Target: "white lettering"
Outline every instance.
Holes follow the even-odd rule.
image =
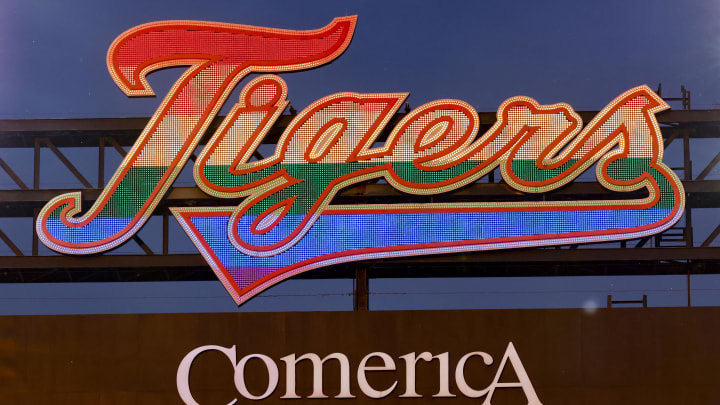
[[[189,384],[189,375],[192,364],[198,355],[206,351],[214,350],[222,353],[230,360],[235,370],[236,364],[236,359],[235,346],[228,348],[212,345],[206,345],[195,349],[188,353],[183,359],[179,365],[176,380],[179,395],[185,404],[190,405],[199,405],[194,399],[190,391]],[[227,405],[233,405],[238,401],[235,399]]]
[[[350,368],[347,356],[341,353],[334,353],[330,354],[321,360],[317,354],[311,353],[303,355],[296,359],[294,353],[280,359],[286,363],[286,393],[280,398],[285,399],[293,399],[302,398],[296,394],[296,374],[295,370],[297,363],[303,360],[310,360],[313,365],[313,394],[307,398],[329,398],[323,392],[323,372],[322,367],[325,362],[331,359],[335,359],[339,362],[341,375],[340,376],[341,384],[340,393],[334,398],[355,398],[350,391]]]
[[[492,365],[493,361],[492,357],[486,353],[477,351],[479,352],[474,352],[468,353],[461,358],[457,365],[455,374],[456,384],[463,395],[472,398],[478,398],[487,395],[488,389],[478,391],[470,387],[467,382],[464,375],[464,370],[466,362],[473,356],[480,356],[483,360],[484,364],[488,366]]]
[[[439,392],[432,397],[455,397],[455,395],[449,392],[449,354],[446,352],[436,356],[432,356],[431,352],[424,352],[416,356],[415,351],[399,357],[405,361],[406,367],[406,391],[399,397],[406,398],[418,398],[423,396],[416,392],[416,367],[417,361],[421,359],[428,362],[438,358],[439,364]]]
[[[277,366],[272,359],[265,355],[259,354],[251,354],[242,358],[235,369],[234,381],[237,389],[246,399],[259,400],[266,398],[273,393],[277,386],[279,378],[279,374]],[[249,392],[245,384],[244,371],[247,362],[254,358],[259,359],[263,361],[268,371],[268,386],[265,392],[259,396],[254,395]]]
[[[510,341],[498,370],[492,383],[487,389],[489,391],[483,405],[491,405],[491,400],[496,388],[522,388],[528,401],[528,405],[542,405],[536,394],[534,389],[519,357],[512,343]],[[499,380],[502,374],[508,358],[512,366],[519,381],[510,383],[500,383]]]
[[[392,358],[388,354],[381,352],[373,352],[364,357],[360,363],[357,373],[358,385],[364,394],[371,398],[382,398],[390,394],[394,390],[397,385],[397,381],[394,382],[391,387],[384,391],[378,391],[371,387],[367,380],[365,373],[368,371],[395,371],[395,364]],[[378,357],[382,359],[385,364],[382,366],[367,366],[367,362],[374,357]]]
[[[249,354],[236,363],[237,356],[235,345],[228,348],[214,345],[206,345],[193,350],[184,357],[179,365],[176,378],[178,392],[183,402],[188,405],[199,405],[192,395],[189,385],[190,370],[196,358],[205,351],[219,351],[233,364],[235,387],[244,398],[252,400],[261,400],[270,396],[278,388],[279,372],[276,363],[268,356],[261,354]],[[458,388],[463,395],[470,398],[486,397],[482,404],[489,405],[497,388],[521,388],[530,405],[542,405],[513,344],[509,342],[493,380],[485,389],[477,390],[470,386],[465,376],[465,367],[472,357],[481,357],[485,366],[492,366],[493,358],[487,353],[478,351],[468,353],[461,357],[455,368],[455,381]],[[286,365],[286,390],[281,399],[296,399],[303,398],[296,393],[296,369],[299,362],[309,359],[313,368],[313,393],[307,398],[320,399],[329,397],[323,393],[323,370],[325,363],[331,360],[337,360],[340,367],[340,392],[334,398],[357,398],[351,393],[350,380],[350,364],[346,355],[341,353],[332,353],[321,359],[316,353],[307,353],[297,357],[295,353],[280,358]],[[420,359],[425,362],[438,361],[438,371],[439,391],[432,397],[457,397],[450,392],[449,375],[449,352],[433,356],[430,352],[417,353],[413,352],[399,357],[405,362],[406,390],[399,398],[418,398],[423,396],[416,391],[417,364]],[[363,393],[370,398],[384,398],[394,391],[398,384],[397,379],[386,390],[377,390],[367,381],[367,373],[374,371],[396,371],[396,365],[392,357],[385,352],[373,352],[363,358],[357,368],[357,383]],[[262,360],[269,376],[267,386],[263,394],[255,395],[249,391],[245,379],[245,370],[247,363],[254,359]],[[499,382],[508,363],[513,369],[518,381],[508,382]],[[375,358],[382,360],[382,365],[369,367],[368,363]],[[235,405],[239,401],[236,397],[227,405]]]

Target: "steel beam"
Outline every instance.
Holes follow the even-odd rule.
[[[515,249],[496,251],[472,252],[444,255],[413,256],[405,258],[381,259],[370,262],[397,265],[467,263],[468,264],[501,263],[586,262],[590,261],[613,262],[678,261],[720,261],[720,247],[706,247],[684,248],[669,247],[663,248],[625,249],[611,248],[545,249]],[[206,261],[198,254],[138,255],[122,255],[106,254],[95,256],[84,257],[70,256],[28,256],[20,257],[12,256],[0,257],[0,270],[25,269],[52,269],[131,268],[174,268],[178,269],[187,268],[207,267]]]
[[[427,202],[431,199],[436,202],[471,201],[515,201],[554,200],[581,199],[636,198],[646,195],[640,192],[622,194],[609,191],[596,182],[573,182],[557,190],[544,194],[521,193],[502,183],[475,183],[451,193],[429,196],[420,196],[405,194],[386,184],[359,184],[344,189],[334,198],[333,203],[340,204],[413,202]],[[30,217],[34,209],[41,208],[51,199],[61,194],[79,189],[56,189],[52,190],[0,190],[0,217]],[[720,180],[705,180],[701,181],[682,181],[687,195],[687,206],[693,208],[703,208],[720,207]],[[211,197],[196,187],[174,187],[163,200],[160,207],[194,205],[236,205],[239,200],[225,200]],[[82,189],[83,207],[88,207],[98,198],[103,189]]]
[[[102,136],[113,137],[119,145],[126,146],[132,145],[149,120],[149,116],[137,118],[104,118],[82,119],[19,119],[0,120],[0,148],[33,147],[34,137],[50,137],[56,147],[77,146],[98,146]],[[719,136],[720,110],[671,110],[662,112],[656,115],[659,124],[690,125],[697,129],[690,137],[698,138]],[[266,137],[263,143],[275,143],[284,129],[290,124],[295,115],[282,115]],[[496,122],[496,112],[479,112],[481,132]],[[387,134],[392,127],[404,117],[407,113],[398,113],[391,119],[384,132]],[[206,137],[214,132],[225,117],[216,117],[211,123],[206,133]],[[578,111],[585,124],[597,115],[598,111]]]
[[[364,284],[363,280],[385,278],[504,277],[598,276],[609,275],[659,275],[720,274],[720,248],[680,249],[660,249],[544,249],[532,251],[482,252],[437,256],[377,260],[343,264],[317,269],[297,275],[294,279],[356,279],[360,283],[355,285],[361,290]],[[170,255],[160,256],[132,255],[106,255],[81,258],[58,256],[26,257],[0,257],[0,283],[130,281],[203,280],[216,280],[215,276],[200,255]],[[635,254],[619,257],[617,253],[624,250]],[[366,269],[365,278],[358,274],[358,269]],[[663,258],[681,258],[677,260],[657,260]],[[358,307],[364,307],[364,303],[358,301]],[[583,251],[583,255],[574,255],[578,251]],[[357,291],[359,299],[363,291]]]

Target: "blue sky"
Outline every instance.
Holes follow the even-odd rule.
[[[67,118],[151,116],[161,98],[127,98],[110,79],[104,59],[109,45],[119,34],[136,25],[157,20],[184,19],[215,21],[291,29],[321,28],[336,16],[358,15],[358,23],[352,44],[338,60],[315,70],[281,75],[289,84],[289,99],[298,111],[318,98],[340,91],[371,92],[409,92],[412,107],[440,98],[464,99],[480,111],[493,111],[508,97],[525,94],[543,103],[568,102],[577,110],[596,110],[628,88],[645,83],[654,88],[662,81],[665,96],[678,96],[681,83],[692,91],[693,108],[720,108],[720,4],[716,1],[613,1],[591,2],[569,1],[384,2],[310,1],[126,1],[122,2],[76,1],[0,1],[0,118]],[[429,299],[442,307],[449,296],[416,294],[408,301],[393,292],[434,287],[462,292],[467,285],[476,291],[498,291],[537,285],[537,280],[477,280],[470,283],[461,280],[425,281],[374,281],[374,291],[387,293],[377,297],[382,308],[425,307]],[[75,294],[108,294],[103,286],[5,286],[0,286],[0,295],[24,310],[49,311],[47,302],[30,298],[60,294],[73,311],[89,311],[92,301],[72,299]],[[325,308],[348,309],[348,282],[289,282],[269,291],[269,295],[325,294],[318,304],[297,305],[303,298],[277,298],[278,308]],[[603,305],[605,291],[614,291],[616,280],[608,278],[596,280],[578,279],[553,279],[551,290],[584,291],[552,305],[561,306],[583,306],[592,299]],[[148,298],[137,298],[154,290],[147,285],[119,291],[123,304],[100,304],[104,311],[133,311]],[[157,94],[162,96],[182,70],[172,69],[149,75]],[[168,286],[158,293],[163,297],[174,297],[192,289],[214,295],[217,284]],[[655,276],[650,286],[675,291],[683,288],[683,278],[672,278],[671,287]],[[463,301],[460,294],[451,301],[455,307],[472,307],[483,300]],[[527,306],[544,306],[530,294],[523,299]],[[216,310],[235,310],[230,297]],[[515,292],[501,299],[511,307]],[[629,281],[634,295],[638,287]],[[668,306],[678,300],[666,298]],[[716,142],[707,150],[717,151]]]
[[[195,19],[294,29],[321,28],[335,16],[358,15],[357,30],[349,50],[333,64],[310,71],[283,75],[290,87],[289,97],[295,106],[302,107],[323,96],[340,91],[376,92],[409,91],[412,106],[440,98],[459,98],[484,111],[494,111],[503,100],[514,95],[528,95],[543,103],[565,101],[579,109],[598,109],[621,92],[642,83],[655,88],[662,81],[666,92],[676,96],[682,83],[692,90],[695,107],[720,105],[720,4],[714,1],[616,1],[588,2],[568,1],[458,2],[232,1],[130,1],[116,2],[76,1],[58,2],[31,0],[21,2],[2,0],[0,18],[0,116],[6,118],[138,116],[151,116],[158,99],[130,99],[120,92],[106,71],[105,56],[110,43],[122,32],[144,22],[172,19]],[[151,74],[151,84],[158,90],[178,76],[179,70]]]

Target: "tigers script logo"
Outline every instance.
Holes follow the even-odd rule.
[[[240,97],[195,161],[194,176],[199,188],[217,198],[236,199],[233,206],[172,208],[174,215],[238,304],[292,275],[330,264],[372,258],[617,240],[651,235],[672,226],[683,214],[684,190],[676,175],[663,162],[663,142],[655,114],[670,107],[645,85],[633,88],[614,99],[586,126],[568,104],[541,105],[529,97],[512,97],[499,106],[496,123],[482,135],[477,112],[467,102],[445,99],[427,103],[404,115],[382,143],[378,139],[409,93],[337,93],[318,100],[296,115],[279,140],[273,156],[251,160],[263,139],[289,104],[287,87],[282,78],[269,74],[316,68],[337,58],[349,47],[357,17],[343,17],[318,30],[297,31],[208,22],[168,21],[145,24],[125,32],[110,46],[107,61],[111,77],[128,96],[154,96],[145,76],[165,67],[187,66],[187,70],[177,80],[93,206],[81,213],[81,192],[64,193],[49,201],[37,217],[36,232],[46,246],[61,253],[80,255],[107,251],[130,239],[148,219],[198,145],[207,128],[238,83],[252,73],[263,73],[244,84]],[[564,186],[594,166],[598,183],[617,194],[610,200],[476,202],[334,205],[333,198],[343,187],[379,178],[403,193],[427,195],[449,192],[477,181],[498,167],[507,186],[523,193],[544,193]],[[643,198],[630,198],[622,193],[645,190]]]

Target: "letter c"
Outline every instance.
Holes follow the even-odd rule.
[[[237,369],[236,362],[236,351],[234,345],[229,348],[213,345],[206,345],[195,349],[190,352],[184,357],[179,366],[178,369],[176,381],[179,395],[185,404],[190,405],[199,405],[192,396],[189,385],[189,373],[193,362],[198,355],[206,351],[215,350],[222,353],[229,359],[232,364],[234,369]],[[227,405],[232,405],[236,404],[237,400],[235,399]]]
[[[492,365],[493,361],[492,357],[486,353],[477,351],[479,352],[474,352],[468,353],[461,358],[457,365],[455,374],[456,384],[461,392],[466,396],[470,398],[478,398],[487,394],[489,390],[489,387],[483,390],[476,390],[470,387],[467,382],[464,375],[464,370],[466,362],[473,356],[478,356],[482,358],[485,365],[489,366]]]

